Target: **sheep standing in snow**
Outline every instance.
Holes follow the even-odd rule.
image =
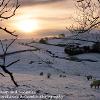
[[[40,76],[43,76],[43,72],[40,72]]]
[[[100,84],[100,80],[94,80],[90,85],[92,89],[93,85],[96,89],[98,87],[99,89]]]
[[[47,75],[48,80],[51,76],[51,74],[49,72]]]

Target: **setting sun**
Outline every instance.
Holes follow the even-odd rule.
[[[26,33],[32,32],[38,30],[39,26],[38,25],[38,21],[36,20],[29,20],[25,19],[27,20],[23,20],[17,23],[16,25],[18,29],[19,30]]]

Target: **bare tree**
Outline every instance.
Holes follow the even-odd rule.
[[[100,5],[100,0],[98,0],[98,1]]]
[[[0,21],[5,20],[12,18],[15,14],[15,13],[19,6],[18,0],[0,0]],[[14,34],[15,31],[12,32],[10,31],[5,27],[0,26],[0,30],[2,30],[10,34],[11,35],[16,37],[17,35]]]
[[[73,33],[78,33],[79,34],[80,33],[89,32],[93,29],[98,27],[100,23],[100,16],[99,15],[100,11],[99,13],[100,8],[98,4],[100,3],[97,4],[91,0],[77,0],[76,3],[76,5],[75,5],[78,10],[79,13],[77,13],[77,18],[75,18],[77,19],[73,18],[76,23],[75,24],[75,25],[70,26],[69,28],[67,27],[68,30]],[[99,3],[99,0],[98,1]],[[75,26],[76,25],[76,28]]]
[[[1,69],[10,76],[11,79],[15,85],[15,86],[19,86],[18,85],[13,76],[13,73],[12,73],[6,68],[9,67],[18,62],[19,61],[21,61],[19,59],[11,62],[8,64],[6,64],[6,59],[7,55],[6,55],[9,48],[14,42],[14,41],[18,38],[14,39],[7,45],[8,44],[4,45],[2,41],[0,39],[0,43],[2,48],[3,54],[2,58],[3,62],[4,63],[0,64]],[[2,73],[0,74],[3,76],[4,76]]]
[[[15,36],[15,39],[11,39],[13,40],[7,45],[8,44],[4,45],[2,40],[0,40],[0,44],[3,52],[2,56],[3,54],[2,58],[3,62],[4,63],[0,64],[0,68],[7,74],[8,74],[15,85],[15,86],[19,86],[18,85],[14,78],[13,73],[12,73],[6,68],[9,67],[18,62],[19,60],[19,59],[15,61],[13,61],[8,64],[6,64],[6,59],[8,50],[10,46],[14,43],[17,38],[18,35],[14,34],[15,31],[13,31],[13,32],[8,30],[6,27],[0,26],[0,30],[2,30],[7,33],[13,36],[14,38]],[[11,18],[15,15],[17,8],[18,10],[19,5],[18,0],[0,0],[0,21],[4,20],[5,21]],[[4,76],[4,77],[6,76],[2,73],[0,73],[0,75]]]

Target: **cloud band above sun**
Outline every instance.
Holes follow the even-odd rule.
[[[12,27],[13,25],[16,31],[17,29],[19,33],[23,32],[25,33],[29,33],[27,34],[34,32],[34,33],[38,31],[46,30],[57,29],[65,29],[66,25],[66,19],[70,18],[69,17],[68,15],[73,12],[71,11],[66,11],[66,8],[65,3],[67,4],[68,2],[70,0],[20,0],[20,1],[22,4],[18,11],[18,12],[15,17],[11,20],[10,24],[10,26],[12,22]],[[36,5],[38,4],[42,4],[40,5]],[[70,1],[69,4],[70,6]],[[46,5],[41,5],[44,4]],[[35,7],[34,5],[35,3]],[[66,2],[67,1],[67,3]]]
[[[36,5],[45,4],[58,2],[67,1],[65,0],[21,0],[19,1],[22,6],[23,6]]]

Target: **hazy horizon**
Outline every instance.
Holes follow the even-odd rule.
[[[75,6],[75,1],[73,0],[19,0],[20,7],[17,9],[16,14],[15,16],[8,20],[2,21],[1,20],[1,25],[12,31],[15,30],[17,34],[18,33],[20,38],[29,37],[27,38],[38,37],[38,35],[42,33],[44,37],[48,35],[52,33],[50,33],[48,34],[49,31],[55,34],[60,32],[58,32],[58,30],[62,30],[66,32],[66,26],[70,26],[72,23],[72,17],[73,17],[77,16],[75,14],[76,9]],[[0,30],[1,34],[1,38],[5,38],[10,36],[8,34],[4,34],[4,32]],[[43,31],[46,30],[45,32]],[[44,33],[46,34],[43,34]]]
[[[50,31],[53,30],[53,31],[60,30],[64,30],[64,31],[66,30],[66,26],[70,24],[69,20],[72,15],[73,11],[73,6],[72,1],[74,0],[21,0],[19,1],[20,7],[17,9],[16,14],[16,15],[10,19],[6,21],[2,21],[1,24],[1,25],[6,27],[10,30],[16,30],[16,33],[20,33],[18,34],[23,37],[23,35],[28,36],[30,36],[31,39],[31,35],[34,36],[32,35],[36,36],[36,34],[38,34],[45,30],[49,32],[50,29]],[[7,34],[3,34],[2,35],[1,37],[4,38],[6,36],[7,38]],[[0,33],[4,33],[4,32],[0,30],[2,32]],[[27,25],[28,24],[30,25]]]

